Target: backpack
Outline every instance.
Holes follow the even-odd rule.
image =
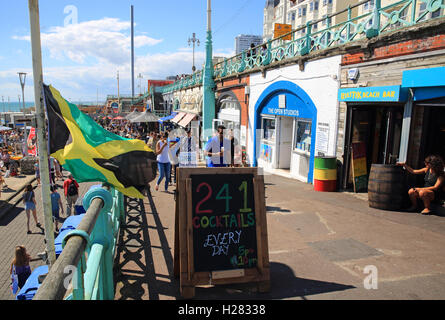
[[[72,180],[68,187],[67,192],[68,196],[73,196],[78,194],[78,191],[76,185],[74,184],[74,180]]]

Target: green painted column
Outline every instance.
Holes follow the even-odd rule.
[[[215,94],[214,89],[215,85],[214,80],[214,71],[212,57],[213,59],[212,48],[211,16],[211,0],[206,1],[208,5],[207,18],[207,26],[206,49],[206,57],[205,66],[203,72],[203,108],[202,112],[203,126],[203,136],[202,145],[204,146],[207,141],[212,137],[212,131],[213,121],[215,117]]]

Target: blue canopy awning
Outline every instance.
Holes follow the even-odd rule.
[[[170,120],[174,118],[177,114],[176,112],[172,112],[172,114],[170,115],[159,119],[158,122],[162,123],[161,124]]]

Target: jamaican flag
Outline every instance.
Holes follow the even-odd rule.
[[[155,153],[141,140],[123,138],[104,129],[91,118],[79,110],[76,105],[70,103],[62,97],[58,91],[51,86],[44,85],[44,95],[48,119],[49,133],[49,153],[60,162],[64,169],[68,170],[78,182],[93,182],[97,181],[109,183],[126,196],[134,198],[143,198],[142,191],[156,176]]]

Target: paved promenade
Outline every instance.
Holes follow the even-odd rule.
[[[437,215],[423,216],[415,213],[386,211],[370,208],[362,195],[358,196],[346,193],[323,193],[312,191],[314,186],[277,176],[265,176],[266,197],[271,275],[271,292],[263,294],[257,293],[255,285],[247,284],[197,287],[195,299],[408,299],[445,299],[445,255],[443,249],[445,242],[445,216]],[[129,203],[126,224],[122,229],[117,253],[115,279],[117,300],[168,300],[181,299],[179,292],[179,281],[173,277],[174,219],[174,194],[154,190],[154,182],[151,182],[153,201],[146,198],[138,202]],[[26,217],[21,203],[17,208],[0,221],[0,299],[13,299],[9,287],[9,268],[15,245],[25,244],[33,258],[44,250],[43,235],[32,223],[34,234],[26,235]],[[377,289],[365,289],[367,270],[375,270],[377,274]],[[85,193],[91,184],[81,184],[81,194]],[[41,265],[43,261],[33,261],[31,268]],[[38,205],[39,219],[43,221],[40,205]],[[40,187],[35,194],[40,198]]]
[[[26,215],[23,203],[19,201],[18,205],[0,220],[0,300],[9,300],[14,299],[9,286],[10,284],[10,265],[14,255],[15,246],[20,245],[24,245],[27,249],[33,260],[30,265],[32,270],[37,267],[43,264],[43,261],[38,258],[36,254],[45,251],[44,236],[41,229],[37,228],[31,214],[30,226],[32,234],[27,235],[26,222]],[[44,223],[43,211],[41,203],[41,188],[39,187],[35,189],[37,205],[37,216],[43,227]],[[81,183],[79,192],[81,196],[95,183]],[[61,195],[62,202],[65,210],[66,206],[63,194],[63,181],[56,181],[60,187],[58,191]],[[7,182],[11,189],[16,188],[18,182],[13,180],[12,183]],[[67,216],[61,215],[62,219]],[[10,180],[16,178],[8,178]]]
[[[445,299],[445,216],[436,215],[424,216],[415,213],[386,211],[370,208],[362,195],[358,196],[348,193],[323,193],[312,191],[314,186],[277,176],[265,176],[270,263],[271,267],[271,291],[265,294],[257,293],[256,286],[249,284],[200,287],[196,289],[196,299],[416,299]],[[119,266],[116,278],[116,299],[145,299],[156,300],[181,299],[179,292],[179,280],[173,277],[174,219],[174,195],[154,191],[154,181],[152,185],[153,201],[152,205],[146,198],[143,202],[144,215],[135,210],[128,212],[127,227],[122,230],[122,241],[118,251]],[[365,283],[371,285],[372,281],[365,281],[369,274],[369,269],[377,272],[377,289],[365,289]]]

